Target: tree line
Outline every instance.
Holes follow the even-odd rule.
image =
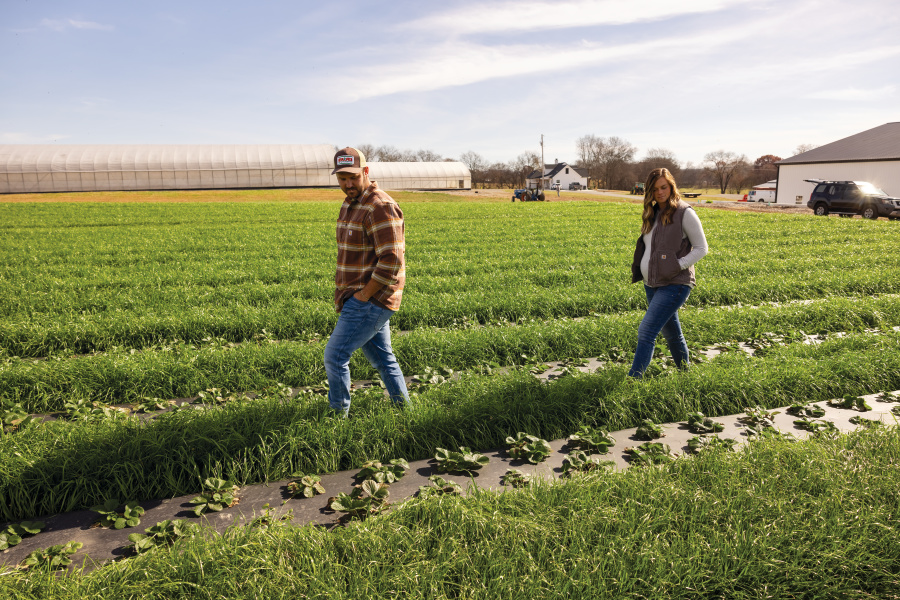
[[[617,136],[603,137],[590,134],[577,138],[575,150],[577,161],[572,166],[586,170],[588,175],[588,187],[595,189],[630,190],[635,183],[643,182],[652,169],[664,167],[673,173],[681,188],[717,188],[722,193],[738,193],[775,178],[777,174],[776,163],[783,159],[773,154],[764,155],[751,162],[746,155],[724,150],[708,152],[701,163],[696,165],[690,161],[681,164],[674,152],[665,148],[650,148],[638,159],[638,148],[626,140]],[[361,144],[356,147],[362,151],[370,162],[436,162],[457,160],[465,164],[471,173],[473,187],[490,188],[522,188],[526,186],[527,176],[540,168],[540,155],[532,151],[525,151],[509,162],[490,162],[473,150],[465,152],[458,159],[446,158],[431,150],[403,150],[390,145],[374,146],[370,144]],[[814,145],[804,144],[797,147],[796,154],[813,149]]]

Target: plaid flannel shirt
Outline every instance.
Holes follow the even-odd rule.
[[[336,275],[335,306],[337,313],[341,311],[345,300],[364,287],[371,278],[384,286],[369,299],[385,308],[396,311],[400,306],[405,279],[405,230],[402,211],[396,202],[386,193],[378,189],[377,184],[373,182],[358,199],[345,198],[338,217],[336,232],[338,250]]]

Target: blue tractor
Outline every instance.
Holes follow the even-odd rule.
[[[514,194],[511,201],[514,202],[518,200],[522,202],[533,201],[545,201],[545,195],[543,189],[537,188],[533,190],[529,189],[518,189],[514,190]]]

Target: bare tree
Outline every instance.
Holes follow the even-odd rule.
[[[467,151],[460,156],[459,161],[465,164],[471,173],[473,188],[478,182],[484,184],[484,171],[486,170],[487,164],[484,158],[474,151]]]
[[[606,140],[599,157],[600,172],[604,187],[608,189],[630,189],[631,186],[627,184],[628,179],[635,177],[632,173],[631,164],[637,151],[636,147],[626,140],[612,136]]]
[[[511,163],[510,168],[515,174],[512,184],[518,188],[522,188],[526,187],[528,175],[535,171],[542,172],[540,156],[535,151],[526,151],[521,154]]]
[[[704,158],[704,162],[708,164],[704,168],[711,176],[716,183],[721,193],[725,193],[731,181],[739,171],[747,166],[747,159],[745,155],[739,155],[733,152],[722,150],[707,153]]]
[[[421,149],[416,152],[416,160],[420,162],[440,162],[443,160],[442,156],[430,150],[425,149]]]
[[[368,161],[373,162],[377,161],[376,154],[377,151],[374,145],[365,143],[367,144],[360,144],[355,146],[356,149],[363,153],[367,160]]]
[[[818,145],[806,143],[797,146],[795,150],[795,155],[804,153],[809,151],[818,147]]]
[[[654,169],[659,168],[665,168],[669,170],[678,182],[681,171],[680,164],[674,152],[670,150],[662,148],[652,148],[647,151],[647,155],[637,164],[637,168],[638,178],[646,178],[647,174]]]
[[[601,137],[596,136],[592,134],[588,134],[576,140],[576,149],[578,156],[578,166],[588,171],[588,187],[593,179],[599,187],[600,173],[600,156],[607,142]]]

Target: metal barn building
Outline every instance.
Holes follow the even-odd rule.
[[[777,163],[778,170],[776,200],[780,204],[805,204],[816,185],[803,180],[814,179],[841,181],[866,181],[894,196],[900,196],[900,122],[892,122],[848,137],[783,160]]]
[[[368,162],[370,178],[378,183],[379,187],[386,190],[402,190],[407,189],[426,190],[471,189],[471,174],[468,168],[461,162],[447,162]]]
[[[0,193],[119,191],[124,190],[167,190],[304,187],[337,187],[336,177],[331,174],[335,147],[327,144],[311,145],[274,144],[270,145],[26,145],[0,144]],[[372,175],[384,189],[466,189],[471,187],[471,173],[461,162],[441,163],[369,163]]]

